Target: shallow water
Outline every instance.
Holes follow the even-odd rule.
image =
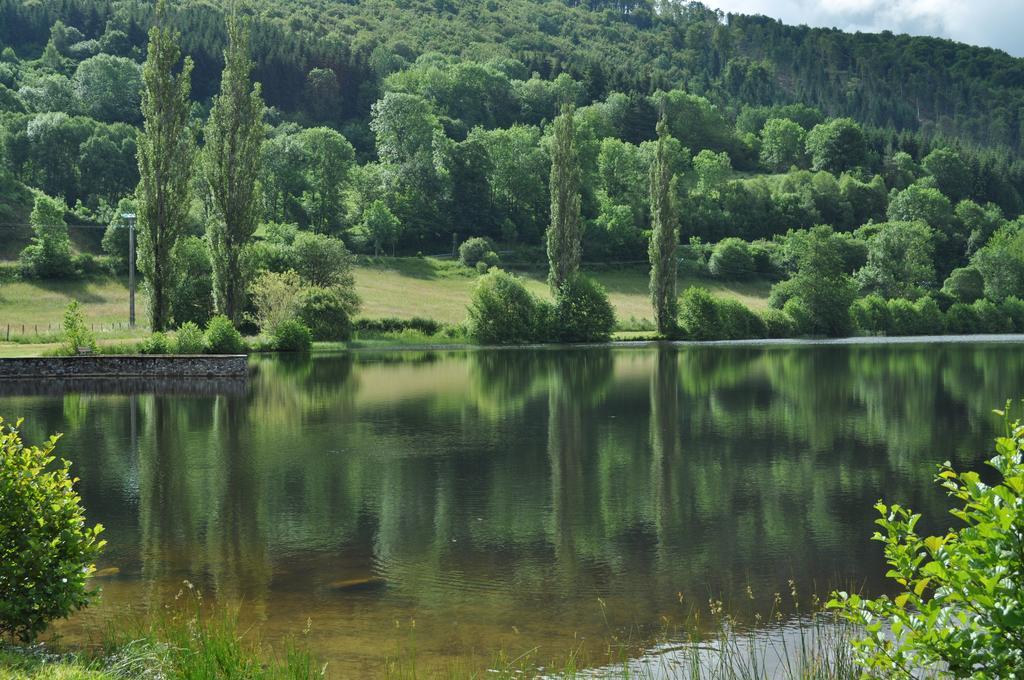
[[[963,467],[980,467],[1000,422],[990,411],[1024,392],[1024,352],[1018,343],[716,346],[364,353],[296,359],[256,358],[249,384],[81,383],[0,386],[0,416],[27,418],[23,430],[31,442],[64,431],[58,452],[73,461],[90,521],[103,522],[109,546],[98,567],[118,572],[101,580],[101,602],[58,629],[76,642],[99,621],[165,603],[189,580],[208,597],[241,604],[243,617],[269,642],[297,634],[328,662],[334,678],[381,674],[386,656],[415,656],[419,669],[485,667],[499,648],[515,655],[536,647],[538,660],[559,657],[580,644],[597,654],[611,634],[656,637],[666,619],[677,621],[714,598],[747,624],[771,609],[776,591],[788,602],[791,579],[802,598],[850,584],[874,593],[884,588],[880,548],[870,540],[876,499],[898,500],[924,512],[933,527],[947,527],[946,500],[932,483],[934,465],[948,459]]]

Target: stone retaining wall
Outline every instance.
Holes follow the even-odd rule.
[[[248,358],[243,355],[205,355],[171,356],[145,355],[119,356],[90,356],[17,358],[0,358],[0,379],[95,378],[129,377],[136,378],[231,378],[245,377],[248,373]]]

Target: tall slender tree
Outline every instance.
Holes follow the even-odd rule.
[[[146,277],[150,290],[150,321],[153,331],[165,330],[171,322],[170,313],[171,250],[185,228],[190,204],[190,187],[195,158],[195,140],[189,117],[192,62],[187,56],[183,62],[178,33],[168,26],[167,0],[160,0],[157,6],[155,25],[150,29],[147,57],[143,70],[142,110],[144,125],[138,139],[137,154],[140,177],[138,190],[140,236],[139,241],[140,269]]]
[[[677,327],[678,304],[677,279],[678,216],[675,198],[677,177],[673,175],[669,144],[670,139],[666,122],[663,116],[657,125],[658,140],[650,175],[650,192],[652,231],[649,246],[649,257],[651,265],[650,292],[658,332],[665,335],[674,335]]]
[[[232,5],[227,18],[228,41],[220,92],[215,98],[206,128],[202,167],[213,215],[207,226],[214,271],[214,289],[217,308],[237,325],[241,322],[245,303],[246,283],[242,266],[242,251],[257,227],[259,216],[259,200],[258,179],[261,167],[261,147],[266,134],[263,118],[265,109],[259,84],[250,80],[254,65],[249,55],[249,32]]]
[[[562,114],[555,119],[553,140],[551,149],[552,161],[550,180],[550,224],[547,231],[547,251],[549,262],[548,281],[553,293],[557,294],[565,283],[580,269],[582,242],[581,203],[581,174],[578,150],[575,143],[574,108],[566,104],[562,109]]]

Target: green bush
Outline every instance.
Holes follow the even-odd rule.
[[[768,308],[762,312],[762,321],[765,327],[765,337],[774,339],[791,338],[794,334],[794,324],[792,319],[783,311],[778,309]]]
[[[917,300],[914,304],[917,315],[917,333],[925,335],[938,335],[943,333],[945,323],[943,314],[937,302],[931,297],[926,296]]]
[[[829,604],[865,634],[854,642],[855,661],[865,669],[865,677],[908,677],[1008,678],[1024,667],[1024,542],[1024,428],[1019,421],[1010,424],[1008,416],[1005,436],[996,440],[996,455],[987,462],[996,472],[995,483],[984,483],[978,472],[956,472],[948,461],[940,466],[936,481],[958,505],[950,512],[963,526],[939,536],[921,536],[916,529],[922,516],[901,505],[878,503],[875,507],[880,514],[874,539],[882,543],[889,568],[888,576],[898,584],[899,595],[869,599],[843,592],[834,593]]]
[[[887,304],[891,321],[890,334],[894,336],[911,336],[920,334],[919,329],[919,317],[917,309],[912,301],[900,298],[889,300]]]
[[[195,323],[190,321],[181,325],[175,334],[174,348],[176,353],[181,354],[202,354],[205,350],[205,339],[201,328]]]
[[[314,287],[304,291],[300,304],[299,319],[310,331],[314,340],[321,341],[348,341],[352,336],[353,325],[348,312],[349,304],[343,295],[333,288],[320,288]]]
[[[749,243],[739,238],[731,237],[722,240],[715,247],[708,264],[711,274],[718,278],[732,280],[749,278],[755,272],[755,264]]]
[[[475,267],[476,271],[480,274],[485,274],[489,271],[490,267],[488,265],[485,261],[481,260],[476,263]]]
[[[494,270],[480,278],[474,290],[468,310],[468,328],[470,337],[480,344],[519,344],[539,341],[538,332],[541,327],[537,302],[519,278],[501,270]]]
[[[680,328],[688,339],[697,340],[713,340],[722,338],[721,322],[718,306],[715,299],[707,289],[699,287],[691,287],[682,293],[679,303],[679,324]]]
[[[742,339],[759,339],[767,336],[767,329],[762,318],[738,300],[732,299],[716,300],[721,331],[723,339],[737,340]]]
[[[152,355],[165,355],[171,353],[172,342],[170,338],[162,332],[154,332],[140,343],[138,347],[140,353]]]
[[[277,325],[272,332],[271,341],[272,347],[279,352],[308,352],[312,344],[312,335],[309,328],[297,319],[288,319]]]
[[[207,323],[214,313],[213,290],[213,267],[206,239],[194,235],[178,239],[171,251],[172,284],[169,292],[171,313],[175,323],[179,325],[190,322],[200,325]]]
[[[979,332],[979,320],[978,315],[973,305],[961,303],[955,303],[947,310],[945,318],[945,328],[947,333],[960,335],[973,334]]]
[[[241,335],[228,318],[223,315],[217,315],[210,319],[205,332],[205,343],[208,351],[213,354],[240,354],[246,351],[245,343]]]
[[[802,298],[798,297],[793,297],[787,300],[782,310],[785,315],[792,320],[794,334],[801,336],[812,336],[817,334],[817,328],[813,314],[810,308]]]
[[[615,325],[614,311],[603,286],[581,274],[577,274],[566,282],[559,291],[557,296],[554,315],[559,339],[564,342],[603,342],[608,340]]]
[[[64,340],[59,350],[60,355],[74,355],[83,350],[95,353],[97,349],[97,344],[94,335],[86,324],[80,303],[76,300],[72,300],[66,308],[63,319]]]
[[[479,262],[484,261],[489,253],[493,254],[494,250],[492,243],[488,239],[481,237],[473,237],[468,239],[459,246],[459,258],[461,263],[466,266],[472,268],[476,267]],[[497,266],[497,261],[493,264],[488,266]]]
[[[970,304],[984,296],[984,281],[980,272],[974,267],[968,267],[954,269],[945,282],[942,288],[943,292],[949,295],[958,302]]]
[[[851,318],[856,329],[864,333],[873,334],[883,334],[891,332],[891,317],[887,303],[882,297],[876,294],[871,294],[854,302],[850,310]]]
[[[972,305],[978,317],[977,333],[987,333],[994,334],[1012,332],[1012,322],[998,305],[986,299],[982,299],[977,301]]]
[[[0,637],[12,637],[24,642],[32,642],[53,619],[63,618],[86,605],[95,593],[85,586],[105,542],[97,538],[103,529],[99,524],[88,528],[80,498],[74,488],[76,480],[70,473],[70,462],[64,459],[57,465],[53,453],[58,437],[52,437],[41,447],[23,445],[17,425],[11,427],[0,417],[0,563]]]
[[[1020,333],[1024,332],[1024,301],[1014,296],[1010,296],[1005,299],[1001,305],[1002,311],[1009,321],[1009,325],[1012,332]]]
[[[420,331],[426,335],[433,335],[442,330],[442,324],[436,320],[419,317],[414,317],[407,319],[388,317],[387,318],[371,319],[363,318],[357,319],[354,323],[354,330],[358,332],[383,333],[400,332],[408,328]]]

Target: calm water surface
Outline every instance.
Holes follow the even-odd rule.
[[[165,603],[189,580],[208,597],[239,603],[268,641],[303,632],[336,677],[371,676],[383,671],[385,657],[414,647],[420,668],[484,664],[498,648],[518,653],[538,646],[543,659],[626,630],[642,636],[714,598],[748,621],[770,608],[773,592],[788,592],[790,578],[805,595],[852,583],[874,592],[884,588],[879,546],[868,540],[878,497],[906,502],[945,526],[946,499],[931,484],[933,465],[947,459],[963,467],[978,467],[998,426],[991,409],[1024,392],[1024,352],[1019,344],[686,347],[360,354],[293,359],[256,359],[248,385],[149,384],[0,385],[0,416],[27,418],[24,433],[33,442],[64,431],[59,451],[73,462],[90,520],[104,523],[109,545],[98,567],[120,570],[102,583],[102,601],[60,629],[72,641],[99,621]]]

